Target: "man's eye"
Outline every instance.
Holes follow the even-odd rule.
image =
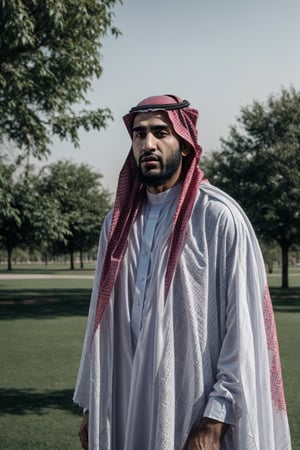
[[[143,139],[145,137],[146,133],[141,131],[139,132],[135,132],[134,137],[137,139]]]
[[[155,135],[157,138],[162,138],[166,136],[168,134],[166,130],[160,130],[156,132]]]

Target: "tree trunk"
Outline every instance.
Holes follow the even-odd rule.
[[[84,250],[80,249],[80,268],[82,269],[84,268],[83,257],[83,251]]]
[[[268,272],[270,274],[274,273],[273,272],[273,260],[269,260],[268,262],[267,260]]]
[[[288,258],[289,246],[287,245],[283,245],[281,246],[282,256],[282,288],[288,288]]]
[[[11,248],[7,248],[7,269],[8,271],[12,271],[12,261],[11,263],[12,257],[12,250]]]
[[[70,270],[74,270],[74,252],[73,250],[74,249],[70,250]]]

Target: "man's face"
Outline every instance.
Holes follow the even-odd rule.
[[[144,113],[139,113],[134,117],[132,143],[134,156],[137,166],[138,173],[143,183],[147,186],[149,191],[155,193],[168,189],[176,184],[180,178],[182,166],[182,156],[180,140],[174,131],[171,123],[163,112],[148,112]]]

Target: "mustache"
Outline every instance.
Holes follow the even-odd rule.
[[[139,164],[146,161],[155,161],[162,162],[161,156],[159,155],[154,154],[152,151],[146,151],[140,156],[139,160]]]

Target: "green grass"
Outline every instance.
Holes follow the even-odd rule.
[[[300,267],[296,266],[290,266],[289,269],[289,287],[292,288],[296,287],[295,288],[300,286]],[[281,269],[277,267],[272,274],[267,274],[269,285],[273,288],[277,288],[281,287],[282,283],[282,278]]]
[[[0,448],[4,450],[76,450],[81,448],[78,438],[78,429],[81,419],[81,410],[72,404],[72,398],[78,367],[87,315],[92,280],[15,280],[13,281],[0,281],[1,345],[1,367],[0,380],[1,402],[0,419],[1,425]]]
[[[300,361],[299,357],[300,339],[300,288],[292,288],[284,290],[277,288],[272,288],[271,292],[277,327],[280,350],[281,361],[289,419],[290,428],[292,437],[293,446],[293,450],[300,450],[300,432],[299,425],[300,403],[299,383],[300,377]]]
[[[80,270],[79,263],[75,263],[75,270],[70,270],[70,263],[50,263],[46,265],[40,263],[24,264],[20,263],[16,264],[12,263],[12,271],[9,272],[7,269],[7,263],[0,263],[0,274],[2,273],[10,274],[8,273],[17,274],[35,274],[39,273],[44,274],[59,274],[63,275],[88,274],[93,274],[95,267],[95,262],[88,262],[84,263],[84,268]]]
[[[71,403],[78,367],[87,315],[92,279],[69,279],[37,280],[0,280],[0,315],[1,323],[0,332],[1,346],[0,355],[1,361],[0,384],[1,398],[0,421],[0,448],[4,450],[80,450],[78,435],[78,427],[81,420],[81,411]],[[298,387],[300,376],[300,361],[298,356],[300,343],[300,288],[293,288],[286,290],[279,289],[272,287],[272,295],[277,324],[285,386],[285,390],[294,450],[300,449],[300,430],[298,426],[298,420],[300,412],[300,400]]]

